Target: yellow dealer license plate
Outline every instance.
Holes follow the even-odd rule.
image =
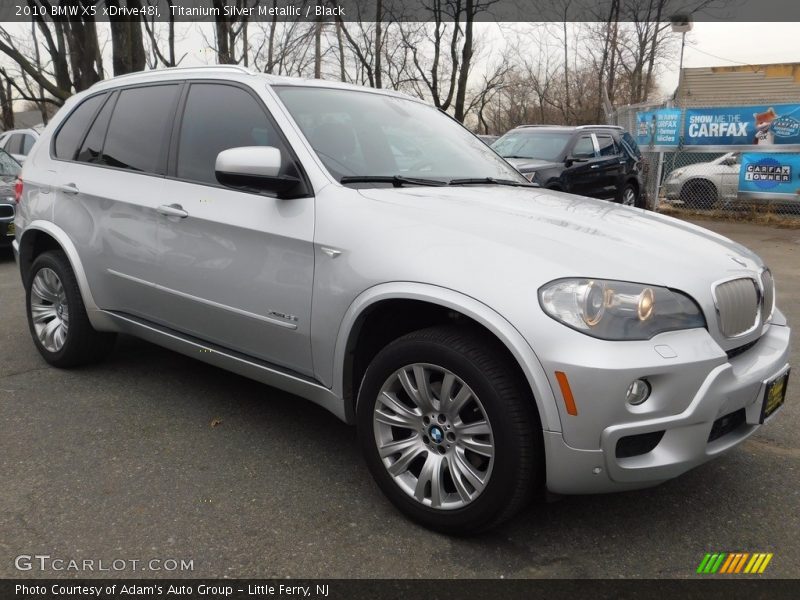
[[[767,382],[761,413],[761,421],[762,423],[774,413],[779,408],[784,404],[786,395],[786,389],[789,376],[789,369],[785,373],[768,383]]]

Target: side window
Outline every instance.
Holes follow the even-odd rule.
[[[21,154],[22,142],[22,134],[12,134],[9,139],[8,143],[6,145],[6,149],[9,153],[14,154]]]
[[[583,135],[576,140],[573,148],[572,155],[577,158],[594,158],[595,154],[594,147],[591,135]]]
[[[102,149],[114,104],[113,96],[103,107],[95,119],[89,130],[77,156],[77,161],[98,164],[102,164],[101,157]]]
[[[115,106],[102,152],[101,162],[105,165],[147,173],[163,174],[163,149],[166,136],[171,127],[178,90],[178,85],[155,85],[146,87],[125,89],[121,91]]]
[[[602,134],[598,134],[597,137],[599,148],[600,157],[605,157],[616,156],[618,152],[617,148],[612,136]]]
[[[23,139],[22,154],[27,156],[32,148],[36,140],[32,135],[26,134]]]
[[[229,148],[248,146],[272,146],[280,149],[285,172],[290,155],[263,107],[255,98],[243,89],[229,85],[209,83],[196,83],[191,85],[186,102],[180,129],[176,173],[178,178],[216,185],[215,164],[218,153]]]
[[[106,98],[105,93],[89,98],[79,105],[67,118],[56,134],[54,145],[54,151],[55,157],[64,160],[73,160],[89,125],[97,111]]]

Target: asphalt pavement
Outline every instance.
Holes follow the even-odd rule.
[[[10,251],[0,254],[0,578],[56,576],[390,578],[541,577],[692,577],[705,552],[771,552],[775,554],[763,577],[800,578],[800,367],[796,332],[792,362],[796,367],[783,411],[739,448],[672,481],[647,491],[570,498],[533,506],[501,528],[476,538],[458,539],[433,533],[408,522],[386,501],[372,481],[358,451],[354,429],[306,401],[130,337],[121,337],[107,362],[70,372],[46,366],[31,342],[25,317],[22,286]],[[734,223],[700,223],[755,249],[772,268],[778,284],[778,304],[798,331],[800,327],[800,231]]]

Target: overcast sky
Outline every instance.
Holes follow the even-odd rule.
[[[694,23],[693,30],[687,34],[687,44],[684,56],[684,67],[729,66],[739,64],[761,64],[787,62],[800,62],[800,23]],[[661,79],[663,89],[674,90],[678,81],[678,66],[676,57],[674,68],[665,73]]]
[[[694,23],[694,28],[686,37],[687,43],[684,58],[684,67],[697,67],[745,64],[758,64],[784,62],[800,62],[800,23],[701,23]],[[213,63],[214,55],[196,26],[192,24],[179,34],[177,55],[188,54],[181,66],[189,66]],[[502,27],[495,24],[481,23],[475,28],[483,31],[489,46],[483,56],[487,64],[502,60],[506,52]],[[660,95],[670,95],[678,83],[678,56],[677,51],[673,63],[663,71],[658,81]],[[2,23],[10,30],[24,33],[30,25]],[[213,34],[208,24],[203,27],[209,37]],[[110,44],[106,44],[105,53],[110,55]],[[105,61],[108,68],[111,64],[109,55]],[[476,73],[481,71],[478,65]]]

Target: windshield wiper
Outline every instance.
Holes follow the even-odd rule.
[[[448,182],[434,179],[417,178],[413,178],[396,175],[390,176],[368,176],[345,176],[340,179],[340,183],[344,184],[357,183],[389,183],[396,187],[400,187],[404,185],[437,186],[443,186],[448,185]]]
[[[527,156],[515,155],[501,155],[503,159],[504,158],[509,159],[507,158],[517,159],[536,160],[531,157]]]
[[[502,185],[518,187],[539,187],[530,183],[526,183],[505,179],[498,179],[491,177],[485,177],[483,178],[473,178],[453,179],[448,182],[448,185],[478,185],[485,184]]]

